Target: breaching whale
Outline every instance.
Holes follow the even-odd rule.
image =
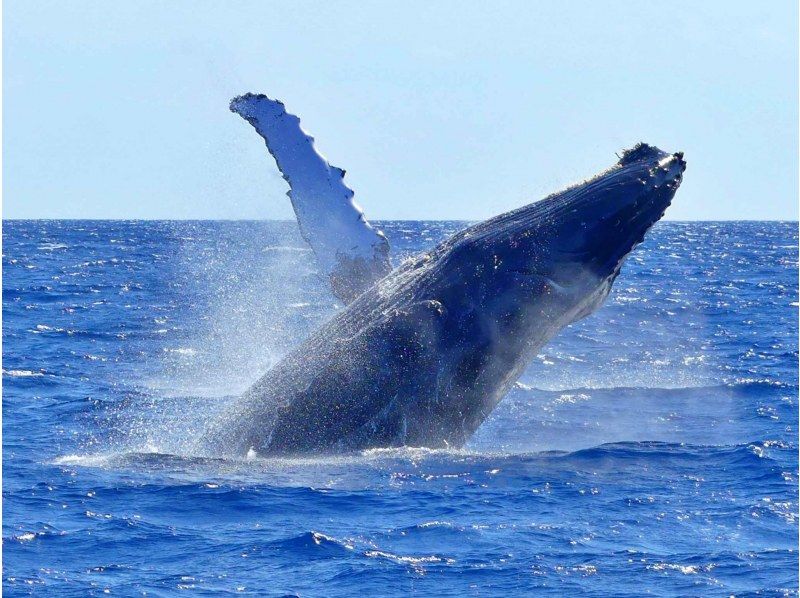
[[[671,154],[642,143],[624,152],[618,162],[599,175],[543,199],[461,231],[429,251],[413,257],[370,286],[271,369],[210,425],[201,442],[209,454],[237,456],[253,451],[260,455],[283,455],[336,453],[391,446],[459,447],[465,443],[512,386],[539,349],[561,329],[596,310],[605,300],[626,258],[670,204],[686,167],[682,152]]]

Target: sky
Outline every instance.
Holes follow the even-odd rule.
[[[283,100],[331,163],[347,170],[346,180],[369,219],[483,219],[531,202],[613,164],[619,151],[643,140],[669,151],[684,151],[688,165],[684,183],[666,217],[676,220],[798,219],[798,9],[795,0],[627,2],[578,1],[466,2],[129,1],[108,2],[5,0],[3,7],[3,212],[4,218],[292,219],[284,182],[261,140],[246,122],[228,111],[229,99],[244,92],[259,92]]]

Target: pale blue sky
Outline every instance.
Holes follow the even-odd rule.
[[[642,139],[670,151],[685,150],[688,167],[684,184],[667,216],[673,219],[797,219],[798,148],[797,7],[796,1],[553,2],[245,2],[241,1],[105,2],[6,0],[4,4],[4,216],[15,218],[292,218],[285,187],[260,138],[227,108],[230,97],[251,90],[284,100],[332,163],[347,170],[347,181],[370,219],[482,219],[536,199],[613,163],[615,152]]]

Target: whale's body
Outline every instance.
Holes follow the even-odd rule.
[[[642,143],[626,153],[612,168],[592,179],[530,205],[499,216],[458,233],[430,251],[414,257],[370,287],[264,375],[209,428],[203,442],[216,454],[242,455],[254,449],[258,455],[331,453],[392,446],[458,447],[464,444],[516,381],[539,348],[565,326],[595,311],[607,296],[627,254],[642,240],[647,230],[663,215],[682,179],[685,164],[680,153],[668,154]]]

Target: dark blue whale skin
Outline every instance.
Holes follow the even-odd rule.
[[[428,252],[417,255],[377,282],[270,370],[208,428],[201,443],[209,453],[219,455],[290,455],[338,453],[391,446],[459,447],[465,443],[512,386],[541,347],[563,327],[595,311],[605,300],[625,259],[670,204],[686,169],[682,153],[668,154],[652,146],[641,144],[625,152],[617,164],[595,177],[536,202],[461,231]]]

